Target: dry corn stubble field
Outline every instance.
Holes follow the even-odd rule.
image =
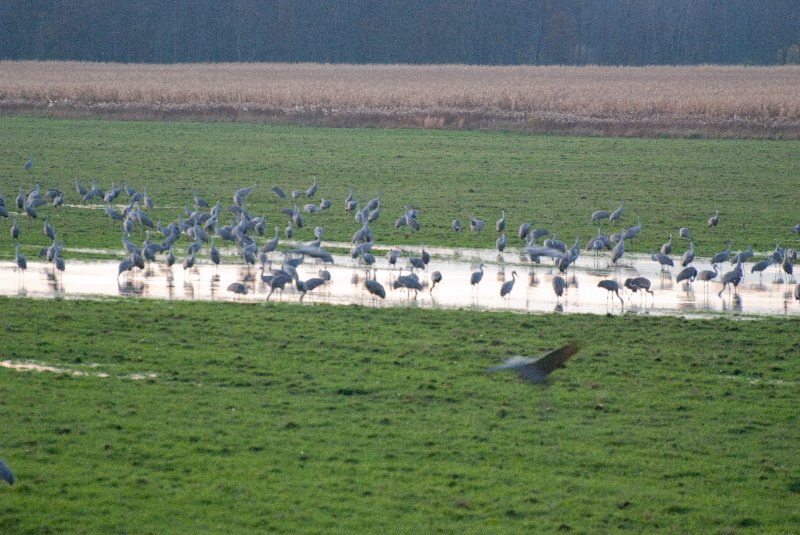
[[[637,67],[485,66],[441,65],[216,64],[155,65],[66,62],[1,61],[0,66],[0,113],[77,117],[109,117],[127,119],[190,119],[349,126],[457,128],[614,135],[782,138],[800,138],[800,66],[760,67],[733,66]]]

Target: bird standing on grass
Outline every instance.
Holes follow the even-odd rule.
[[[515,371],[522,379],[535,384],[542,384],[546,382],[548,375],[558,368],[563,367],[565,362],[581,349],[575,341],[570,343],[539,357],[512,356],[502,364],[488,369],[489,372],[509,370]]]
[[[720,211],[716,210],[714,215],[709,218],[708,222],[708,226],[711,227],[715,227],[718,225],[719,219],[719,212]]]

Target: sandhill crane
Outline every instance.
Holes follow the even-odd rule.
[[[631,227],[625,231],[623,235],[624,239],[634,239],[640,234],[641,230],[641,225],[640,218],[641,217],[637,216],[637,225]]]
[[[668,267],[674,267],[674,263],[672,259],[667,256],[667,255],[659,253],[654,253],[650,256],[653,260],[658,262],[661,266],[662,271]]]
[[[719,219],[719,212],[720,211],[716,210],[714,215],[709,218],[708,221],[708,226],[711,227],[715,227],[718,225]]]
[[[501,287],[500,292],[500,296],[503,297],[507,296],[512,291],[517,275],[517,271],[512,271],[512,280],[504,282]]]
[[[608,219],[611,214],[609,211],[604,210],[600,210],[592,213],[590,217],[590,224],[596,221],[600,221],[604,219]]]
[[[718,294],[719,298],[721,295],[729,285],[733,285],[735,294],[739,284],[742,280],[743,274],[741,267],[741,263],[737,263],[736,267],[730,271],[723,274],[721,280],[723,284],[723,288]]]
[[[21,246],[18,242],[16,245],[16,254],[15,256],[16,264],[19,270],[23,271],[27,269],[27,262],[26,258],[20,251]]]
[[[215,265],[219,265],[221,260],[219,251],[215,246],[214,242],[214,238],[211,239],[210,252],[210,258]]]
[[[317,178],[315,175],[311,178],[313,179],[313,183],[305,192],[305,196],[308,198],[313,197],[316,192],[318,188]]]
[[[695,255],[695,250],[694,241],[691,241],[689,249],[682,254],[681,264],[684,268],[694,261]]]
[[[522,379],[535,384],[541,384],[546,382],[548,375],[558,368],[563,367],[565,362],[571,357],[578,352],[580,346],[575,342],[572,342],[562,347],[535,358],[519,356],[513,356],[500,365],[488,369],[487,371],[491,372],[509,370],[516,372]]]
[[[530,223],[525,222],[520,225],[518,232],[518,237],[524,241],[526,240],[530,231],[532,227],[532,224]]]
[[[481,281],[483,277],[485,265],[481,263],[479,266],[479,270],[472,272],[470,279],[470,285],[474,286],[478,285]]]
[[[379,282],[374,279],[367,277],[364,282],[364,284],[369,293],[375,297],[379,297],[382,299],[384,299],[386,295],[384,287]]]
[[[415,290],[415,299],[417,296],[418,292],[422,290],[422,285],[419,279],[416,274],[412,273],[408,275],[401,275],[394,281],[393,286],[395,289],[402,288],[406,288],[409,292],[409,296],[411,290]]]
[[[431,275],[431,280],[432,284],[429,293],[433,294],[432,293],[432,292],[435,286],[442,281],[442,274],[438,271],[434,271]]]
[[[496,221],[496,229],[498,233],[503,233],[506,227],[506,221],[505,210],[502,210],[502,214],[500,218]]]
[[[718,269],[716,265],[714,265],[713,270],[703,270],[699,272],[696,279],[704,282],[706,291],[707,291],[708,287],[708,282],[712,280],[717,277],[718,273]]]
[[[485,220],[478,219],[473,216],[469,217],[470,225],[470,229],[475,232],[479,232],[483,230],[485,225]]]
[[[624,285],[627,289],[629,289],[632,293],[636,293],[637,291],[642,290],[654,295],[652,291],[650,290],[651,286],[651,282],[648,278],[644,277],[635,277],[633,278],[629,278],[625,280]]]
[[[496,243],[496,247],[499,253],[502,255],[506,246],[506,237],[504,233],[501,233],[499,237],[497,238]]]
[[[698,272],[696,268],[692,266],[688,266],[681,270],[678,274],[676,278],[676,282],[679,283],[685,280],[690,283],[694,281],[698,274]]]
[[[687,227],[681,227],[679,230],[679,235],[680,237],[685,239],[692,240],[691,235],[690,237],[689,231]]]
[[[730,258],[732,251],[732,240],[727,241],[728,248],[725,250],[715,254],[712,258],[711,263],[714,264],[718,264],[726,261]]]
[[[622,257],[624,253],[624,237],[617,244],[612,251],[612,255],[611,257],[612,263],[616,265],[617,263]]]
[[[624,301],[620,294],[619,295],[620,286],[618,282],[614,280],[610,279],[606,279],[598,282],[597,286],[606,289],[610,294],[615,293],[620,300],[624,307]]]
[[[226,291],[232,292],[239,295],[243,295],[247,294],[248,290],[247,286],[241,282],[234,282],[229,284]]]
[[[300,301],[301,303],[304,297],[307,292],[311,291],[320,286],[324,285],[326,279],[315,277],[305,280],[307,281],[297,281],[296,286],[299,292],[301,292]]]
[[[666,255],[670,255],[672,251],[672,240],[673,238],[671,233],[669,237],[668,241],[661,246],[660,250],[661,254]]]
[[[620,206],[611,213],[609,217],[610,221],[612,224],[617,223],[620,221],[623,213],[623,210],[624,200],[621,200],[621,202]]]

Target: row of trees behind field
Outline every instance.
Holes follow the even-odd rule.
[[[360,63],[570,64],[644,65],[649,64],[767,64],[800,62],[800,8],[796,0],[516,0],[489,2],[481,0],[234,0],[226,3],[218,0],[84,0],[65,2],[58,0],[6,0],[0,3],[0,59],[48,59],[155,63],[248,61]]]

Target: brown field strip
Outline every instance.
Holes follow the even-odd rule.
[[[0,62],[0,113],[77,117],[102,117],[126,119],[185,119],[270,122],[291,124],[480,129],[645,136],[764,137],[799,138],[800,128],[800,66],[760,67],[728,66],[648,67],[417,66],[407,65],[247,64],[202,64],[156,65],[61,62]]]

